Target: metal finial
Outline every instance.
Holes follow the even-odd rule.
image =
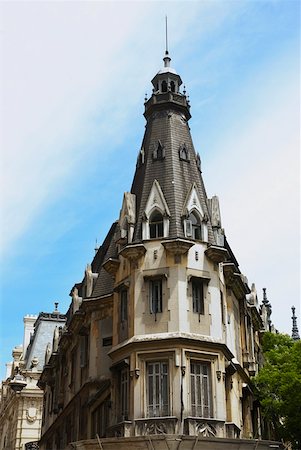
[[[95,249],[95,255],[97,253],[99,249],[97,239],[97,237],[95,241],[95,246],[94,251]]]
[[[186,95],[186,86],[184,84],[183,94]]]
[[[293,306],[291,307],[292,313],[292,323],[293,321],[292,328],[292,336],[293,340],[300,340],[300,338],[297,323],[297,317],[295,315],[295,307]]]
[[[145,93],[145,97],[144,100],[146,103],[147,99],[147,93]]]
[[[165,17],[165,32],[166,44],[166,48],[165,53],[167,56],[169,52],[168,51],[168,29],[167,14]]]
[[[267,305],[269,302],[267,298],[266,292],[266,288],[263,288],[263,302],[261,302],[265,305]]]
[[[58,305],[59,303],[58,302],[54,302],[55,307],[55,311],[58,311]]]

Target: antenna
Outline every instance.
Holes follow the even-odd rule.
[[[165,32],[166,36],[165,35],[166,39],[166,49],[165,53],[167,56],[169,52],[168,51],[168,27],[167,18],[167,14],[165,17],[165,22],[166,34]]]

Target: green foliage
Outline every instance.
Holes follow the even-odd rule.
[[[280,440],[290,441],[295,449],[301,449],[301,341],[294,341],[287,335],[279,334],[265,333],[263,337],[263,353],[265,362],[264,366],[254,380],[255,387],[262,407],[263,417],[268,429],[267,438],[273,438]]]

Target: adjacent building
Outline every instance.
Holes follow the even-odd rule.
[[[201,449],[238,448],[269,448],[272,443],[262,440],[260,411],[252,390],[250,377],[257,373],[260,363],[260,334],[270,328],[270,307],[266,301],[259,307],[255,285],[250,287],[226,238],[222,224],[218,197],[207,195],[202,176],[201,158],[194,147],[189,127],[190,105],[179,75],[170,65],[171,58],[166,51],[163,68],[152,78],[153,94],[145,103],[146,127],[130,192],[124,194],[119,219],[113,223],[102,245],[86,269],[83,280],[73,286],[70,294],[72,298],[65,327],[45,366],[39,382],[45,393],[40,449],[66,449],[71,442],[73,448],[92,449],[161,448]]]
[[[7,368],[5,380],[1,383],[0,406],[0,446],[1,450],[24,450],[37,449],[41,431],[41,427],[43,404],[43,392],[37,385],[40,376],[44,365],[46,348],[48,353],[52,352],[52,347],[55,342],[54,336],[58,336],[62,327],[65,322],[65,316],[61,314],[56,310],[52,313],[41,313],[37,316],[31,315],[24,316],[24,335],[23,344],[14,348],[12,352],[13,362],[6,364]]]

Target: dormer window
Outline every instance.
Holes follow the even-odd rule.
[[[201,226],[201,221],[199,215],[194,211],[192,212],[191,212],[187,219],[185,221],[185,233],[186,237],[189,237],[193,239],[200,240],[202,239]]]
[[[150,238],[158,238],[163,237],[164,234],[163,229],[164,231],[163,222],[163,217],[161,213],[157,211],[154,211],[150,218],[149,223]]]
[[[181,146],[179,150],[179,156],[180,160],[185,161],[189,161],[189,155],[188,150],[185,144]]]
[[[160,141],[159,140],[157,146],[154,150],[152,156],[154,161],[155,160],[163,160],[165,157],[164,147]]]

